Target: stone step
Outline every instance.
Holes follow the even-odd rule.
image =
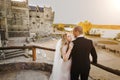
[[[23,51],[23,49],[19,49],[15,50],[8,50],[10,51],[6,50],[3,52],[6,54],[13,53],[21,51]]]
[[[21,54],[17,54],[9,56],[5,56],[5,59],[8,59],[17,57],[24,56],[24,53],[19,53]]]
[[[13,58],[21,56],[25,56],[25,57],[27,56],[23,54],[25,54],[25,51],[21,49],[17,49],[19,50],[10,50],[2,51],[2,55],[0,57],[1,60]]]
[[[16,52],[8,53],[6,54],[5,52],[5,57],[18,54],[23,53],[25,52],[23,51],[18,51]]]

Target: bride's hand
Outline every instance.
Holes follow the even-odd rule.
[[[66,54],[66,60],[70,59],[69,58],[69,54]]]
[[[69,60],[68,59],[66,55],[63,57],[64,62],[65,61]]]

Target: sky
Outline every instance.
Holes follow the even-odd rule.
[[[120,0],[27,0],[29,1],[29,5],[39,5],[41,7],[45,6],[49,7],[51,6],[53,10],[54,12],[55,10],[55,14],[54,23],[59,23],[74,24],[78,24],[79,22],[87,20],[94,24],[98,24],[115,25],[120,25]]]

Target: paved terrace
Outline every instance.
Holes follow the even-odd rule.
[[[8,59],[7,60],[0,60],[0,64],[19,63],[19,62],[25,62],[25,63],[28,63],[31,62],[31,63],[48,63],[48,64],[52,64],[53,63],[53,58],[54,58],[54,52],[51,51],[43,50],[42,49],[37,49],[37,51],[36,50],[37,54],[36,54],[37,58],[36,61],[33,61],[33,60],[31,56],[32,55],[32,51],[30,50],[30,51],[28,51],[28,53],[26,53],[26,51],[25,52],[27,55],[29,55],[29,57],[27,58],[23,56],[19,57]],[[48,76],[46,76],[46,72],[43,72],[44,71],[38,70],[37,72],[36,70],[21,70],[21,71],[12,71],[12,73],[11,72],[7,72],[8,73],[0,72],[0,77],[2,77],[0,78],[1,80],[14,80],[15,79],[15,80],[28,80],[30,78],[31,80],[40,80],[40,79],[43,79],[43,77],[44,77],[44,79],[46,80],[46,78],[48,79]],[[98,62],[104,65],[113,68],[113,69],[120,70],[120,67],[119,67],[120,66],[119,61],[120,61],[120,58],[112,55],[108,54],[108,52],[105,51],[96,47],[97,51],[99,57],[98,57]],[[90,72],[90,76],[92,76],[94,79],[96,79],[96,80],[113,80],[114,79],[114,80],[119,80],[120,79],[120,77],[116,75],[110,73],[103,70],[97,68],[98,67],[92,66],[91,72]],[[35,44],[35,45],[44,46],[44,47],[55,48],[55,44],[57,42],[57,40],[53,40],[52,41],[51,40],[43,43],[40,43],[40,44],[37,43],[31,43],[31,44]],[[44,76],[41,76],[41,78],[40,78],[40,76],[38,77],[38,75],[37,74],[40,72],[40,75],[42,75],[43,74]],[[32,76],[32,78],[30,77],[30,75],[37,75],[33,77],[33,76]],[[23,79],[20,79],[19,76],[23,77]],[[53,44],[45,45],[49,43],[52,43]],[[25,75],[23,75],[23,72]],[[9,74],[11,77],[9,77]],[[8,79],[7,79],[7,76],[8,76]],[[93,80],[90,78],[90,80]],[[48,74],[50,75],[49,73],[47,73]],[[25,77],[25,75],[27,76]],[[46,76],[46,78],[44,76]],[[37,77],[36,79],[35,77]],[[110,52],[112,54],[112,53]],[[13,73],[13,75],[12,74]],[[102,75],[104,75],[102,76]],[[12,79],[12,78],[14,78]],[[51,55],[52,54],[52,55]],[[28,71],[28,72],[27,72]],[[30,72],[31,72],[31,73]],[[42,73],[41,72],[42,72]],[[44,73],[45,73],[45,74]],[[5,79],[6,78],[6,79]]]

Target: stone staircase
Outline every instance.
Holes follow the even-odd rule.
[[[21,49],[17,49],[19,50],[4,50],[0,51],[0,60],[10,59],[13,58],[23,56],[25,56],[25,51]]]

